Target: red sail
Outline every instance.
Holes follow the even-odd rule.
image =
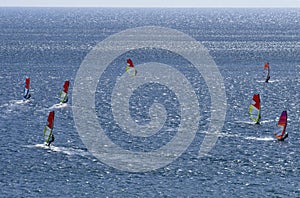
[[[287,124],[287,111],[283,111],[278,122],[278,127],[282,127],[280,128],[284,127],[283,128],[281,135],[284,135],[285,133],[286,128]]]
[[[54,121],[54,111],[51,111],[49,114],[48,118],[48,122],[47,126],[51,129],[53,129]]]
[[[27,76],[25,84],[25,88],[29,90],[30,84],[30,78],[28,77]]]
[[[66,80],[63,87],[63,91],[66,93],[68,93],[69,83],[68,79],[67,82]]]
[[[260,98],[259,94],[254,94],[253,97],[253,103],[252,103],[254,107],[256,107],[259,111],[260,109]]]
[[[264,70],[267,69],[269,69],[269,62],[266,62],[264,66]]]
[[[127,59],[127,66],[132,67],[134,67],[134,65],[131,59]]]

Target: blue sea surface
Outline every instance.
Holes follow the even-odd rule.
[[[300,61],[300,9],[226,9],[100,8],[0,8],[0,148],[0,185],[1,197],[177,197],[300,197]],[[170,28],[180,31],[194,38],[206,47],[219,69],[225,84],[227,107],[225,123],[217,142],[207,156],[199,157],[198,152],[209,126],[211,113],[211,101],[209,90],[203,77],[198,73],[190,62],[177,54],[161,49],[143,49],[131,50],[115,59],[109,66],[99,81],[95,96],[96,115],[107,136],[122,149],[139,152],[147,152],[155,150],[164,145],[175,137],[182,118],[181,114],[180,102],[174,93],[168,87],[153,83],[146,84],[135,91],[129,103],[132,118],[142,125],[150,122],[149,109],[154,102],[162,104],[168,113],[164,127],[156,134],[147,138],[130,135],[121,129],[115,121],[111,111],[110,100],[116,79],[125,72],[126,58],[131,57],[136,65],[151,62],[159,62],[172,66],[182,73],[191,82],[199,101],[200,116],[199,126],[193,141],[184,153],[167,166],[152,171],[135,173],[119,170],[107,165],[92,155],[82,141],[77,131],[72,111],[72,91],[77,72],[82,62],[96,44],[121,31],[142,26],[156,26]],[[55,109],[55,120],[54,127],[55,141],[50,150],[43,146],[43,130],[46,123],[48,112]],[[252,124],[247,113],[254,93],[259,93],[261,97],[262,119],[260,125]],[[273,136],[280,115],[285,109],[288,113],[287,140],[283,142],[276,141]],[[57,105],[60,91],[66,79],[70,80],[69,100],[67,105]],[[31,98],[28,102],[21,100],[26,76],[31,78]],[[269,83],[264,83],[263,66],[266,61],[270,62],[271,76]]]

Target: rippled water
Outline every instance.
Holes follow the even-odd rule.
[[[109,196],[124,197],[192,196],[197,197],[254,197],[300,197],[299,121],[300,83],[300,13],[299,9],[110,9],[10,8],[0,8],[0,50],[1,58],[0,83],[1,87],[0,104],[1,169],[0,186],[2,196],[7,197],[17,196],[34,197],[54,196],[73,197]],[[148,110],[153,101],[163,104],[169,113],[164,126],[157,134],[148,138],[132,136],[121,130],[114,121],[110,109],[110,95],[117,77],[123,73],[126,58],[131,57],[137,65],[149,62],[158,62],[170,65],[185,75],[192,85],[199,100],[200,114],[199,128],[193,141],[186,151],[169,165],[159,169],[143,173],[131,173],[115,169],[103,163],[89,153],[76,130],[72,112],[72,96],[67,105],[58,108],[58,94],[65,80],[69,79],[71,83],[70,96],[78,69],[88,52],[99,42],[115,33],[131,28],[150,25],[168,27],[184,32],[203,44],[209,51],[216,63],[224,79],[227,98],[226,120],[217,143],[206,157],[198,158],[198,152],[210,122],[210,100],[209,91],[203,78],[187,60],[171,52],[160,49],[146,49],[132,50],[115,59],[110,65],[97,87],[95,105],[99,122],[108,137],[122,148],[133,151],[152,151],[164,145],[174,137],[181,120],[180,111],[180,104],[173,93],[166,87],[155,84],[147,84],[135,91],[130,104],[131,116],[141,124],[149,124]],[[44,149],[42,132],[48,113],[53,108],[56,112],[54,131],[56,139],[51,149]],[[248,117],[248,107],[254,93],[260,93],[262,104],[262,125],[253,125]],[[289,138],[284,142],[276,142],[272,136],[282,110],[287,110]],[[26,75],[31,77],[32,97],[29,102],[23,102],[21,96]],[[265,61],[270,61],[271,79],[268,84],[264,82],[262,69]]]

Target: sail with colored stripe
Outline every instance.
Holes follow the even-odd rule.
[[[25,81],[24,93],[23,97],[25,101],[26,100],[30,98],[31,96],[30,92],[29,94],[30,86],[30,79],[28,76]]]
[[[125,69],[127,73],[133,76],[136,76],[137,75],[137,71],[136,68],[135,68],[133,63],[131,59],[127,59],[127,62],[126,69]]]
[[[68,99],[68,93],[69,85],[69,81],[67,81],[69,80],[65,81],[63,88],[63,89],[60,93],[60,102],[63,103],[67,103]]]
[[[249,113],[250,119],[254,121],[255,123],[259,123],[259,122],[261,118],[261,111],[260,98],[259,94],[254,94],[252,99],[252,103],[250,105],[249,109]]]
[[[287,122],[287,111],[283,111],[281,114],[281,115],[278,122],[278,127],[275,133],[274,134],[277,139],[282,141],[283,140],[287,137],[288,137],[288,133],[286,132]]]
[[[53,131],[54,121],[54,111],[51,111],[50,113],[49,111],[48,120],[47,120],[48,122],[44,129],[44,138],[45,144],[49,145],[49,140],[50,142],[53,135],[53,133],[52,129]]]
[[[270,78],[270,69],[269,62],[266,62],[264,66],[265,80],[265,82],[269,83],[268,82]]]

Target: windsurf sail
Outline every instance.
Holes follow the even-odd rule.
[[[30,86],[30,79],[28,76],[25,81],[25,85],[23,98],[26,100],[30,98],[31,96],[29,92]]]
[[[49,112],[48,118],[48,122],[44,129],[44,140],[46,145],[49,145],[49,143],[53,137],[53,133],[52,129],[53,131],[54,121],[54,111],[50,111],[52,112]]]
[[[287,121],[287,111],[283,111],[281,114],[281,115],[278,122],[278,128],[274,134],[277,139],[280,140],[284,140],[288,135],[287,131],[286,133]]]
[[[250,104],[249,110],[249,114],[251,121],[252,119],[255,123],[259,123],[259,122],[261,118],[261,111],[260,98],[259,94],[254,94],[252,100],[252,104]]]
[[[67,103],[68,101],[68,93],[69,85],[69,81],[67,81],[69,80],[65,81],[63,88],[62,92],[61,90],[60,93],[60,102],[63,103]]]
[[[136,76],[137,74],[137,70],[135,68],[133,63],[131,59],[127,59],[127,63],[126,70],[127,73],[133,76]]]
[[[264,66],[265,80],[265,82],[269,83],[268,82],[270,78],[270,71],[269,62],[266,62]]]

